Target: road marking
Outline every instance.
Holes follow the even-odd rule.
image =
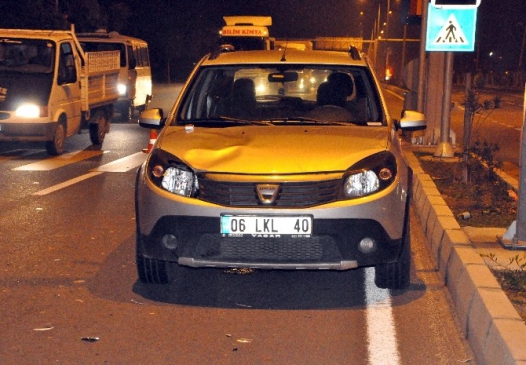
[[[388,289],[381,289],[377,288],[374,282],[375,271],[374,268],[365,268],[365,275],[366,319],[367,326],[368,346],[368,363],[371,365],[395,365],[401,363],[397,342],[396,331],[392,310],[391,296]]]
[[[25,165],[12,169],[18,171],[47,171],[55,169],[93,157],[101,155],[110,151],[105,151],[99,150],[95,151],[85,150],[77,151],[50,158]]]
[[[126,172],[137,167],[144,162],[147,155],[142,152],[133,154],[98,167],[98,168],[93,169],[88,173],[66,181],[34,193],[31,195],[38,196],[44,196],[88,179],[102,174],[106,172]]]
[[[126,172],[141,165],[144,162],[147,155],[141,151],[137,153],[133,154],[120,159],[114,161],[91,170],[89,171],[110,172]]]
[[[90,173],[82,175],[73,179],[68,180],[62,183],[58,184],[37,192],[33,193],[32,195],[36,196],[40,196],[47,195],[54,192],[70,186],[82,181],[86,180],[92,177],[102,174],[104,172],[90,172]]]

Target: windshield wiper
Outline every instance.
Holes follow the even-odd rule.
[[[267,121],[258,120],[254,120],[242,119],[225,116],[219,116],[214,119],[217,120],[226,121],[240,124],[244,124],[267,125],[271,125],[271,122]]]
[[[323,120],[305,117],[286,117],[284,118],[273,118],[269,119],[269,122],[274,123],[284,122],[285,123],[294,122],[300,124],[306,124],[313,123],[311,124],[333,125],[338,125],[347,126],[351,124],[355,124],[355,123],[348,121],[349,122],[335,121]]]
[[[245,125],[271,125],[271,123],[267,121],[253,120],[241,119],[223,116],[217,116],[217,117],[202,119],[189,119],[180,121],[180,123],[188,124],[203,125],[210,125],[215,127],[228,126],[233,124],[236,125],[240,124]]]

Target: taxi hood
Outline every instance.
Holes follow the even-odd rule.
[[[249,126],[213,128],[166,126],[157,143],[157,147],[177,157],[196,171],[225,173],[262,174],[287,174],[343,171],[362,159],[374,153],[386,150],[388,143],[388,127],[342,126]]]

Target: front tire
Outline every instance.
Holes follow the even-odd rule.
[[[52,156],[60,155],[64,153],[64,149],[66,134],[65,124],[61,121],[59,121],[56,126],[52,140],[46,142],[46,149],[49,155],[54,155]]]
[[[90,134],[90,138],[91,142],[95,145],[102,145],[108,128],[107,123],[108,125],[108,120],[104,112],[100,111],[97,111],[94,116],[90,121],[89,128]]]
[[[139,254],[136,254],[136,263],[137,271],[139,279],[142,283],[149,284],[167,284],[172,281],[170,273],[169,268],[170,263],[167,262],[149,258],[147,258]]]
[[[121,106],[120,113],[120,120],[123,122],[128,122],[133,116],[134,111],[134,107],[132,103],[130,102],[126,102]]]
[[[402,244],[400,256],[395,262],[375,266],[375,283],[377,287],[388,289],[403,289],[409,286],[410,282],[411,255],[410,242],[410,227],[409,210],[407,212],[404,224],[404,232],[402,238]]]

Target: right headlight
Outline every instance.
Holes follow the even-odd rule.
[[[346,198],[356,198],[366,196],[382,190],[389,186],[395,179],[397,172],[396,158],[392,153],[385,151],[368,157],[353,165],[347,172],[344,178],[344,183],[343,190]]]
[[[159,187],[174,194],[190,197],[196,195],[198,188],[198,181],[194,172],[186,165],[174,156],[160,149],[157,149],[152,152],[147,165],[147,173],[153,183]]]

